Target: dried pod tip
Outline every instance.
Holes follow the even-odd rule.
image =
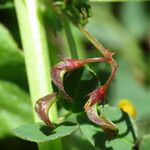
[[[47,95],[38,100],[35,105],[35,110],[42,121],[44,121],[48,127],[49,126],[50,128],[54,128],[55,127],[51,122],[49,118],[49,115],[48,114],[50,106],[52,105],[55,100],[56,96],[56,93],[52,93],[52,94]]]

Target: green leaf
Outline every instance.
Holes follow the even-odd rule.
[[[145,134],[142,138],[142,140],[139,147],[140,150],[149,150],[150,146],[150,134],[146,135]]]
[[[95,149],[85,138],[82,134],[80,130],[75,131],[73,134],[72,134],[68,136],[63,138],[64,139],[60,139],[62,140],[64,150],[98,150],[100,149]]]
[[[85,115],[81,114],[77,118],[80,125],[80,128],[83,134],[89,141],[94,147],[98,147],[102,149],[112,148],[114,150],[120,150],[120,144],[122,149],[131,150],[134,145],[137,135],[136,127],[134,121],[124,112],[117,108],[111,107],[107,105],[106,104],[103,108],[101,107],[98,108],[99,111],[107,118],[108,118],[116,124],[119,129],[119,131],[118,136],[113,139],[109,141],[109,140],[107,136],[102,130],[100,127],[95,125],[89,121]]]
[[[61,137],[63,137],[69,135],[73,132],[78,129],[78,125],[76,124],[74,124],[69,122],[65,122],[59,125],[56,125],[56,127],[55,129],[51,129],[48,127],[41,124],[29,124],[23,125],[17,128],[13,129],[14,134],[19,137],[23,139],[35,142],[42,143],[40,142],[45,142],[60,138]]]
[[[10,1],[7,1],[4,3],[5,2],[1,3],[0,1],[0,10],[3,9],[9,9],[14,8],[14,3]]]
[[[77,112],[84,111],[84,106],[87,100],[86,95],[95,89],[98,85],[99,84],[98,79],[95,73],[87,66],[86,66],[67,74],[66,75],[64,78],[64,84],[65,90],[73,99],[73,103],[71,104],[67,102],[65,101],[67,100],[60,101],[61,105],[63,105],[66,109],[70,109],[74,112]]]
[[[14,128],[22,124],[31,122],[33,121],[32,114],[32,109],[31,107],[29,95],[21,89],[16,85],[12,83],[4,81],[0,81],[0,121],[1,125],[0,132],[0,137],[2,137],[11,134],[10,132],[12,128]]]
[[[0,26],[0,79],[7,80],[16,83],[20,86],[26,89],[27,89],[28,85],[27,84],[27,78],[25,68],[24,57],[22,52],[18,47],[16,43],[7,29],[1,23]]]

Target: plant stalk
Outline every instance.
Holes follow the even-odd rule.
[[[14,0],[15,4],[15,7],[17,15],[20,31],[22,42],[25,57],[25,61],[28,79],[29,87],[31,98],[33,111],[34,121],[36,122],[40,122],[40,120],[36,113],[34,109],[35,105],[35,102],[40,98],[52,92],[52,88],[50,76],[50,63],[48,55],[48,50],[46,36],[42,19],[41,13],[39,9],[39,5],[38,0]],[[52,121],[56,121],[57,119],[57,113],[56,104],[52,104],[54,105],[50,108],[50,117]],[[39,149],[43,149],[45,148],[45,144],[40,144]],[[60,141],[59,143],[58,141],[59,145],[57,150],[60,150]],[[49,143],[53,146],[52,142]],[[52,150],[53,148],[48,147]],[[56,145],[55,143],[56,147],[57,149],[57,143]]]
[[[64,21],[64,27],[66,34],[67,39],[70,51],[71,57],[74,58],[79,58],[78,55],[77,49],[74,38],[72,33],[71,28],[67,20],[65,18]]]

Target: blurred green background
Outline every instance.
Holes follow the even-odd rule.
[[[115,52],[115,56],[119,66],[115,79],[110,88],[107,100],[112,106],[118,106],[118,102],[122,99],[127,98],[132,102],[136,110],[137,114],[136,118],[135,118],[138,128],[139,137],[141,137],[149,140],[145,134],[150,133],[150,87],[150,71],[149,67],[150,63],[150,2],[115,2],[111,3],[97,2],[92,2],[92,16],[89,20],[89,22],[86,27],[98,40],[102,42],[105,47]],[[17,20],[13,1],[0,0],[0,5],[0,146],[6,150],[11,148],[12,150],[19,149],[38,149],[35,143],[24,141],[18,138],[14,137],[11,131],[11,129],[25,123],[29,123],[33,121],[29,92],[25,67],[24,59],[21,42]],[[63,30],[54,32],[50,24],[47,24],[48,41],[55,41],[52,43],[49,42],[49,49],[54,51],[58,54],[57,59],[60,60],[59,56],[67,53],[67,49],[69,49]],[[81,58],[94,57],[99,56],[98,52],[90,42],[86,40],[82,34],[72,25],[71,27],[79,53]],[[75,150],[80,150],[85,149],[90,150],[94,149],[89,142],[84,139],[79,131],[78,131],[68,137],[63,138],[64,149]],[[102,64],[95,64],[90,66],[98,75],[101,82],[103,83],[107,78],[109,76],[110,70],[109,66]],[[145,150],[147,145],[143,142],[140,149]]]

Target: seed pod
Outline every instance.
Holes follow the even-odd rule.
[[[49,115],[48,114],[50,106],[54,103],[56,97],[56,93],[51,93],[53,94],[49,94],[43,97],[37,101],[35,107],[35,111],[36,111],[38,115],[41,119],[42,120],[51,128],[54,128],[54,126],[51,122],[49,118]]]
[[[88,110],[87,108],[86,113],[89,119],[93,122],[98,125],[100,125],[100,126],[104,131],[105,132],[107,133],[110,139],[116,136],[118,132],[118,130],[117,126],[108,119],[107,119],[103,116],[98,116],[97,112],[95,111],[93,107],[88,107]]]
[[[70,71],[76,70],[77,69],[81,67],[86,64],[94,62],[105,62],[109,60],[106,58],[101,57],[97,57],[95,58],[90,58],[82,60],[75,59],[65,58],[64,58],[62,62],[59,63],[52,67],[51,72],[51,76],[54,83],[58,88],[64,95],[66,99],[70,102],[72,100],[71,98],[66,92],[64,88],[63,82],[64,74]]]

